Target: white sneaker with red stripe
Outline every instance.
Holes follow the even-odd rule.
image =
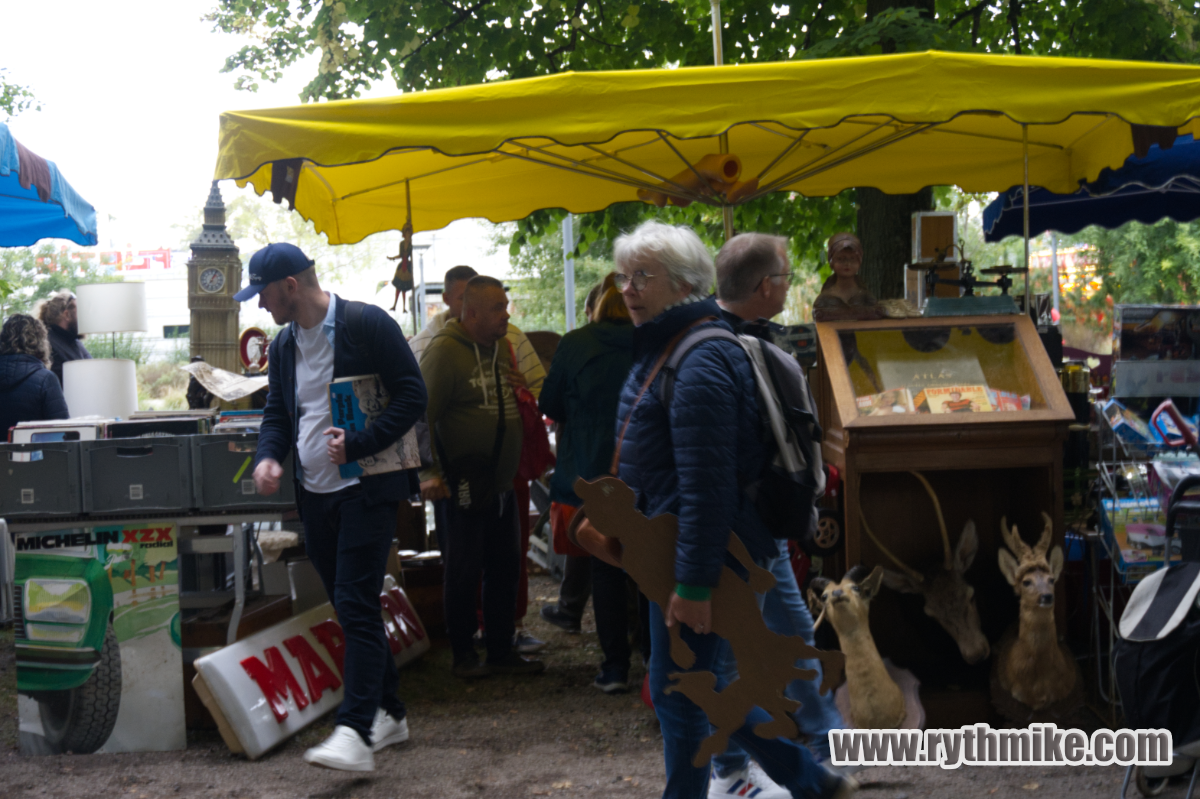
[[[752,759],[746,768],[731,773],[724,777],[718,776],[715,770],[711,774],[708,792],[708,799],[727,799],[731,797],[743,797],[747,799],[792,799],[792,793],[775,783]]]

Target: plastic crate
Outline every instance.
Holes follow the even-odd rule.
[[[16,519],[24,517],[71,516],[80,514],[83,508],[82,501],[79,442],[44,442],[42,443],[0,444],[0,470],[3,474],[0,484],[0,518]]]
[[[188,511],[196,507],[191,471],[191,457],[190,436],[96,440],[81,443],[81,457],[84,512],[89,513],[115,513],[171,511]]]
[[[257,447],[258,435],[253,433],[224,433],[190,436],[192,476],[197,507],[205,511],[258,507],[293,506],[295,502],[295,490],[292,478],[294,454],[290,453],[282,465],[283,473],[279,491],[270,496],[258,495],[253,481],[253,465]]]

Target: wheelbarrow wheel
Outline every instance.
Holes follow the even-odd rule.
[[[1136,787],[1139,793],[1144,797],[1155,797],[1163,793],[1167,785],[1169,777],[1149,777],[1141,767],[1135,767],[1134,772],[1134,778]]]
[[[835,554],[840,550],[842,545],[844,525],[841,513],[836,510],[827,508],[819,508],[817,525],[806,548],[810,555],[825,557]]]

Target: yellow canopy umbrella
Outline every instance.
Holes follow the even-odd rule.
[[[1062,194],[1124,162],[1138,142],[1173,141],[1177,133],[1200,132],[1200,67],[1152,63],[926,52],[913,54],[713,67],[567,74],[359,100],[221,114],[217,177],[285,197],[333,243],[354,243],[377,231],[402,228],[410,213],[413,231],[438,229],[459,218],[482,217],[497,222],[519,219],[538,209],[557,206],[580,214],[631,200],[735,206],[776,190],[824,197],[858,185],[904,194],[929,185],[955,184],[967,191],[1002,190],[1024,181],[1028,154],[1028,182]]]

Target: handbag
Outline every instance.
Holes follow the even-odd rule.
[[[537,401],[526,386],[514,386],[513,391],[522,422],[523,432],[521,455],[517,471],[517,479],[526,482],[539,478],[549,468],[555,464],[555,457],[550,448],[547,430]],[[515,352],[510,341],[506,338],[513,370],[518,372],[518,365]]]

